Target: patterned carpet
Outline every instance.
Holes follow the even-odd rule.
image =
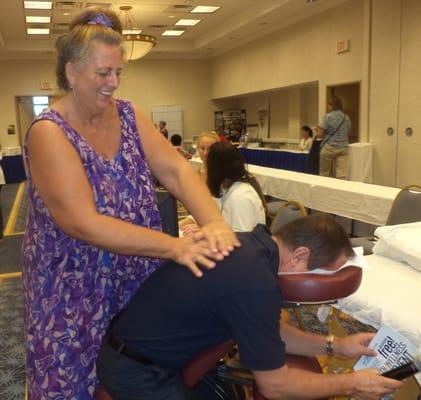
[[[21,277],[16,278],[0,279],[0,355],[0,400],[23,400],[25,395],[25,375],[24,358],[23,335],[23,323],[22,319],[23,311],[23,303],[21,287]]]

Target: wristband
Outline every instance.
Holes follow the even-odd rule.
[[[329,334],[326,338],[326,355],[330,357],[334,355],[334,343],[335,337],[333,334]]]

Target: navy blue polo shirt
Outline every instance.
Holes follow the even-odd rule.
[[[280,368],[284,363],[284,354],[285,346],[280,337],[279,319],[282,301],[282,297],[277,281],[279,258],[278,248],[266,227],[258,225],[253,232],[238,234],[242,245],[200,278],[196,278],[187,268],[171,261],[164,264],[146,280],[127,307],[113,324],[112,333],[129,347],[148,358],[161,367],[179,369],[194,356],[202,350],[229,339],[234,339],[238,345],[242,365],[253,370],[269,370]]]

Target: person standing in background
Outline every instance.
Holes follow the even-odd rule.
[[[166,121],[160,121],[159,124],[159,130],[162,135],[167,139],[169,138],[169,134],[167,129],[166,128]]]
[[[349,116],[343,112],[343,107],[342,100],[336,96],[331,96],[328,102],[328,106],[330,110],[323,118],[319,128],[320,135],[323,139],[321,143],[320,158],[320,176],[330,176],[342,179],[346,179],[347,173],[349,145],[348,140],[348,135],[351,129],[351,121]]]
[[[23,287],[25,308],[26,359],[28,398],[32,400],[51,399],[94,400],[97,383],[95,363],[100,345],[110,320],[126,306],[139,287],[161,264],[163,259],[172,259],[187,267],[198,277],[203,275],[202,268],[213,268],[216,261],[229,254],[239,242],[219,212],[204,183],[190,165],[153,126],[152,122],[129,101],[114,98],[114,92],[118,89],[123,68],[124,50],[121,21],[111,9],[86,8],[71,21],[68,32],[58,38],[56,45],[57,54],[56,79],[64,95],[34,120],[26,135],[24,154],[28,179],[28,217],[22,248]],[[193,238],[176,238],[163,233],[152,176],[156,177],[176,198],[183,202],[202,228]]]

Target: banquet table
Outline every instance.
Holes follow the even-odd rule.
[[[300,202],[305,206],[309,208],[376,225],[384,225],[387,219],[393,201],[400,189],[396,188],[376,185],[360,182],[355,182],[285,170],[265,167],[249,164],[248,169],[257,179],[265,195],[285,200],[295,200]],[[201,162],[200,158],[194,158],[190,161],[199,169]]]
[[[271,148],[239,148],[242,154],[246,163],[265,167],[276,168],[299,172],[308,172],[307,163],[308,151],[272,149]],[[372,152],[373,146],[369,143],[354,143],[349,145],[348,173],[347,177],[349,180],[370,183],[372,182]]]

